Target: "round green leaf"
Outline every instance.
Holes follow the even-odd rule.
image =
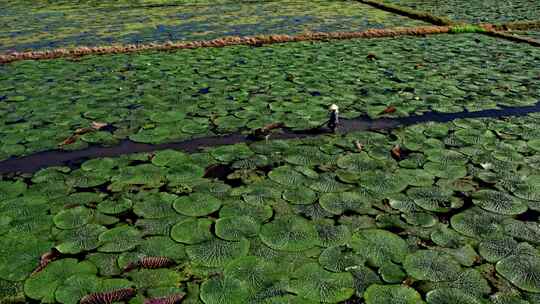
[[[186,249],[187,254],[194,264],[210,267],[218,267],[223,266],[235,259],[246,255],[249,249],[249,241],[242,239],[241,241],[237,242],[224,241],[216,238],[212,239],[212,240],[198,244],[188,246]]]
[[[303,218],[296,216],[285,216],[287,217],[278,218],[262,226],[259,236],[264,243],[271,248],[278,250],[293,251],[302,251],[316,246],[318,234],[313,224]]]
[[[366,301],[366,304],[391,304],[396,303],[411,304],[422,304],[423,302],[420,295],[417,291],[410,287],[399,285],[382,285],[374,284],[367,288],[366,292],[364,293],[364,297]]]
[[[201,193],[194,193],[187,196],[183,196],[179,197],[174,201],[173,206],[176,211],[182,214],[190,216],[202,216],[210,214],[218,210],[221,206],[221,201],[215,197],[209,194]]]

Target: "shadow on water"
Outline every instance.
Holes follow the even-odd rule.
[[[181,150],[189,153],[197,151],[201,148],[242,143],[249,143],[257,140],[240,133],[235,133],[227,135],[199,138],[178,142],[159,144],[147,144],[134,142],[130,140],[122,140],[119,145],[107,147],[94,146],[81,150],[70,151],[54,150],[46,151],[19,158],[11,158],[0,162],[0,173],[10,173],[17,172],[30,173],[46,167],[64,165],[75,167],[88,159],[104,157],[111,157],[134,153],[148,152],[168,149]],[[496,109],[471,112],[448,113],[428,112],[421,115],[417,115],[401,118],[393,118],[371,119],[367,117],[362,117],[354,119],[342,119],[339,133],[359,131],[393,129],[398,127],[427,122],[447,122],[462,118],[493,118],[511,116],[523,116],[531,113],[540,112],[540,102],[532,106],[520,107],[503,107]],[[330,133],[324,128],[310,130],[296,131],[285,130],[281,133],[272,134],[271,139],[298,139],[317,136]]]

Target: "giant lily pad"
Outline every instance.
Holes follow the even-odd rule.
[[[417,291],[410,287],[399,285],[381,285],[375,284],[368,287],[364,294],[364,297],[366,301],[366,304],[385,304],[396,303],[411,304],[422,304],[423,302],[420,295]]]
[[[249,216],[234,216],[232,217],[226,217],[220,218],[216,221],[215,230],[216,235],[224,240],[237,241],[243,238],[247,238],[255,236],[259,233],[260,225],[256,220]]]
[[[351,249],[346,248],[346,246],[337,246],[333,247],[330,247],[326,249],[320,254],[319,259],[319,263],[326,269],[333,272],[345,272],[348,268],[357,266],[361,266],[365,263],[365,258],[359,255],[354,253]]]
[[[270,247],[277,250],[294,251],[302,251],[314,247],[317,242],[317,232],[312,223],[298,216],[288,216],[284,217],[278,218],[262,226],[259,236],[264,243]]]
[[[496,271],[519,288],[523,290],[535,293],[540,293],[540,276],[537,275],[540,273],[540,256],[535,248],[528,244],[524,243],[519,245],[516,249],[516,252],[498,262],[496,265]]]
[[[85,207],[76,207],[74,208],[65,210],[58,213],[53,219],[55,224],[58,228],[65,229],[71,229],[75,228],[80,227],[88,223],[91,219],[94,213],[89,209]]]
[[[245,283],[248,288],[253,291],[259,290],[264,287],[273,284],[285,275],[279,267],[273,263],[258,257],[252,256],[244,256],[246,257],[241,257],[228,264],[224,271],[225,277],[237,279]]]
[[[38,266],[41,255],[46,252],[49,251],[53,244],[49,241],[41,240],[31,234],[25,233],[9,233],[0,237],[0,278],[5,280],[14,281],[22,281]]]
[[[225,241],[215,238],[212,240],[198,244],[187,246],[186,251],[193,263],[204,266],[211,267],[218,267],[226,265],[229,262],[239,257],[245,256],[249,249],[249,241],[243,239],[237,242]]]
[[[377,171],[373,172],[369,171],[362,174],[362,177],[358,183],[362,186],[374,192],[382,195],[396,193],[400,192],[406,188],[408,184],[407,180],[403,176]]]
[[[96,267],[88,261],[79,262],[75,259],[68,258],[52,262],[42,271],[28,279],[25,283],[24,289],[27,296],[33,299],[40,300],[46,303],[53,303],[55,299],[55,291],[67,281],[72,275],[81,274],[86,274],[95,275],[97,271]]]
[[[319,201],[321,206],[327,211],[333,214],[339,215],[346,211],[354,211],[360,213],[367,213],[371,209],[371,205],[367,198],[363,196],[357,192],[341,192],[339,193],[326,193],[322,195]]]
[[[502,231],[501,223],[503,219],[502,216],[498,215],[478,209],[473,208],[454,215],[451,219],[451,226],[458,232],[464,235],[475,238],[486,237],[491,235],[500,234]]]
[[[92,250],[99,247],[100,243],[98,239],[99,235],[107,230],[106,228],[100,225],[93,224],[89,224],[78,228],[68,230],[64,230],[59,233],[56,238],[61,242],[55,247],[62,253],[71,254],[76,254],[81,252],[86,251]]]
[[[348,244],[351,238],[351,233],[348,227],[344,225],[335,225],[333,220],[328,220],[323,219],[315,221],[315,227],[317,231],[318,235],[319,245],[323,247],[327,247]]]
[[[249,147],[244,144],[236,144],[238,145],[221,146],[223,147],[216,148],[210,151],[210,154],[219,161],[228,162],[235,160],[247,158],[253,155],[255,153],[249,149]]]
[[[479,245],[479,252],[481,256],[489,262],[493,263],[498,261],[506,257],[512,253],[516,248],[519,243],[510,237],[502,237],[482,241]]]
[[[136,247],[140,243],[141,239],[140,232],[136,229],[132,227],[128,226],[120,226],[104,232],[99,235],[99,240],[102,245],[97,249],[101,252],[121,252],[130,250]]]
[[[212,237],[210,230],[210,228],[213,222],[209,219],[201,219],[189,218],[179,222],[172,227],[171,232],[171,238],[178,242],[189,244],[194,244],[199,243],[210,240]]]
[[[412,198],[417,205],[426,210],[436,212],[447,212],[453,208],[458,208],[462,206],[463,202],[456,197],[452,197],[452,190],[446,190],[436,187],[424,187],[422,188],[412,188],[407,191],[408,196]]]
[[[146,195],[141,195],[137,197],[133,206],[133,212],[139,216],[145,218],[162,218],[172,216],[176,214],[176,213],[172,207],[173,202],[178,198],[177,196],[169,193],[162,192],[160,193],[150,193]]]
[[[497,213],[505,215],[514,215],[524,213],[527,209],[527,205],[521,200],[506,193],[498,191],[490,190],[482,190],[477,192],[473,193],[473,203],[478,206],[486,210]]]
[[[367,259],[369,263],[375,266],[381,266],[389,261],[393,261],[397,263],[401,263],[407,254],[408,250],[406,242],[398,236],[388,231],[377,229],[368,229],[364,230],[361,230],[353,234],[351,242],[351,247],[359,254]]]
[[[438,289],[431,291],[427,293],[426,298],[428,304],[480,304],[484,303],[483,301],[458,289],[448,288]]]
[[[346,300],[354,294],[354,285],[353,276],[349,273],[333,273],[325,270],[315,263],[311,263],[303,266],[293,274],[293,279],[290,284],[290,288],[292,292],[296,293],[302,297],[315,301],[323,303],[334,303]]]
[[[286,166],[282,166],[272,170],[268,175],[270,179],[278,183],[287,187],[293,187],[293,188],[301,186],[306,181],[306,177],[291,168]]]
[[[446,281],[455,279],[461,270],[460,266],[450,255],[432,250],[420,250],[407,256],[403,264],[408,274],[419,280],[426,280],[435,282]]]
[[[202,301],[206,304],[244,304],[249,294],[246,284],[237,279],[231,278],[213,278],[201,284],[201,292],[200,296]]]
[[[221,201],[215,197],[209,194],[201,193],[194,193],[190,195],[178,197],[173,204],[174,209],[178,212],[185,215],[192,216],[202,216],[207,215],[216,211],[221,207]]]

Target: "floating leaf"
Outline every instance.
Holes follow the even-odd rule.
[[[351,246],[357,253],[366,258],[370,264],[379,267],[390,261],[401,263],[407,254],[408,250],[406,242],[398,236],[388,231],[376,229],[367,229],[365,230],[361,230],[353,234],[351,242]]]
[[[137,288],[141,290],[150,288],[163,287],[175,287],[179,284],[177,283],[183,278],[181,273],[171,269],[141,269],[129,272],[128,276],[129,276]]]
[[[220,210],[219,213],[219,217],[240,216],[244,215],[252,217],[260,223],[265,221],[271,218],[273,214],[273,211],[271,207],[267,205],[254,204],[246,202],[240,201],[235,201],[231,202],[226,202]]]
[[[88,260],[95,265],[98,269],[98,273],[102,276],[113,276],[120,275],[122,272],[118,266],[117,262],[118,254],[100,253],[94,253],[87,255]]]
[[[540,273],[540,256],[537,250],[527,243],[524,243],[519,245],[514,253],[498,262],[497,261],[496,268],[497,272],[507,279],[519,288],[523,290],[535,293],[540,293],[540,276],[537,275]]]
[[[2,201],[7,199],[16,197],[24,193],[24,192],[27,188],[26,183],[19,181],[12,182],[10,181],[0,181],[0,201]]]
[[[278,250],[293,251],[302,251],[316,246],[318,234],[312,223],[298,216],[287,216],[275,219],[273,221],[262,226],[259,236],[263,242],[271,248]]]
[[[379,170],[384,168],[384,163],[373,158],[369,157],[367,153],[357,153],[353,154],[348,154],[337,159],[337,164],[339,167],[344,169],[363,172],[364,171],[375,170]]]
[[[100,243],[98,239],[99,235],[107,230],[106,228],[100,225],[92,224],[88,224],[78,228],[67,230],[62,231],[57,235],[56,239],[60,242],[55,248],[62,253],[67,254],[76,254],[85,251],[89,251],[99,247]]]
[[[319,263],[326,269],[333,272],[342,272],[346,271],[348,267],[360,266],[364,265],[365,258],[361,256],[356,254],[351,250],[343,246],[336,246],[327,248],[323,251],[319,257]]]
[[[457,289],[466,294],[471,295],[476,297],[480,297],[491,292],[491,288],[487,281],[480,272],[475,269],[469,268],[459,273],[455,279],[451,281],[434,283],[432,284],[435,289],[444,288]]]
[[[174,201],[173,206],[176,211],[182,214],[190,216],[202,216],[210,214],[218,210],[221,206],[220,200],[213,196],[208,194],[202,193],[194,193],[187,196],[183,196],[179,197]]]
[[[424,303],[422,300],[420,295],[417,291],[410,287],[399,285],[381,285],[375,284],[368,287],[364,294],[364,297],[366,301],[366,304],[386,304],[397,303],[410,304],[420,304]]]
[[[308,205],[314,203],[317,199],[317,193],[314,191],[306,187],[299,187],[295,188],[287,189],[283,192],[283,199],[284,199],[292,204]]]
[[[507,219],[502,225],[506,233],[511,236],[519,240],[523,240],[529,242],[529,243],[540,244],[540,227],[537,222],[525,222],[512,219]]]
[[[58,302],[66,304],[76,304],[85,296],[99,289],[100,281],[98,277],[94,274],[82,273],[84,274],[76,274],[66,279],[66,281],[58,287],[55,293],[55,297]]]
[[[104,201],[99,204],[98,203],[97,209],[98,211],[104,214],[110,214],[112,215],[119,214],[128,210],[130,210],[133,205],[132,201],[126,198],[121,198],[117,200],[108,200]]]
[[[318,192],[325,193],[336,192],[340,192],[345,191],[351,188],[351,186],[346,184],[340,183],[336,178],[335,174],[326,173],[320,175],[318,180],[310,184],[309,187],[314,190]]]
[[[461,270],[460,265],[450,256],[444,253],[431,250],[420,250],[407,256],[403,264],[408,274],[419,280],[426,280],[436,282],[454,280]]]
[[[479,244],[479,252],[481,256],[489,262],[493,263],[498,261],[508,256],[514,251],[518,244],[519,243],[510,237],[500,238],[490,239],[483,241]]]
[[[241,257],[230,263],[229,263],[225,269],[224,274],[226,278],[233,278],[238,280],[245,284],[251,291],[255,291],[272,284],[277,281],[286,274],[275,264],[258,257],[250,256],[244,256],[246,257]]]
[[[356,292],[356,296],[362,297],[366,289],[373,284],[381,283],[379,276],[372,270],[370,268],[363,265],[348,267],[347,271],[349,271],[353,275]]]
[[[255,236],[259,233],[260,225],[256,220],[251,217],[247,216],[234,216],[232,217],[224,217],[220,218],[216,221],[215,230],[216,235],[221,238],[225,240],[233,241],[237,241],[243,238],[247,238]]]
[[[55,301],[55,291],[67,281],[72,275],[83,274],[95,275],[97,271],[94,265],[86,261],[79,262],[75,259],[68,258],[55,261],[51,263],[42,271],[26,280],[24,287],[25,293],[28,297],[47,303],[51,303]]]
[[[210,154],[216,159],[223,162],[230,162],[235,160],[247,158],[253,155],[255,153],[250,150],[248,146],[244,144],[237,144],[235,145],[227,145],[216,148],[210,151]]]
[[[427,293],[426,298],[428,304],[481,304],[485,302],[471,295],[465,293],[458,289],[450,288],[439,289],[433,290]]]
[[[295,188],[300,186],[306,181],[306,177],[291,168],[286,166],[282,166],[272,170],[268,175],[270,179],[284,186],[289,187]]]
[[[141,241],[140,237],[140,232],[136,229],[132,227],[128,226],[120,226],[106,231],[99,235],[99,240],[102,245],[98,249],[98,251],[103,252],[121,252],[130,250],[136,247]]]
[[[135,225],[141,232],[142,236],[155,235],[169,235],[172,226],[186,218],[186,216],[181,215],[175,212],[173,216],[163,218],[153,219],[138,219]]]
[[[408,189],[407,195],[414,200],[417,205],[426,210],[436,212],[447,212],[453,209],[460,208],[464,203],[459,199],[455,197],[452,197],[452,191],[434,187],[415,188]]]
[[[334,220],[318,220],[314,222],[318,235],[318,242],[320,246],[324,247],[328,247],[341,245],[348,244],[351,238],[351,233],[348,227],[344,225],[335,225]]]
[[[374,172],[368,171],[363,174],[359,182],[360,185],[374,192],[382,195],[396,193],[400,192],[406,188],[408,183],[405,178],[400,176],[378,171]]]
[[[473,199],[473,203],[483,209],[493,212],[505,215],[514,215],[524,213],[527,209],[527,205],[521,200],[503,192],[491,190],[482,190],[476,192],[472,194]]]
[[[290,284],[290,288],[292,292],[296,293],[300,296],[317,302],[332,303],[343,301],[351,297],[354,293],[354,285],[353,276],[349,273],[333,273],[325,270],[315,263],[310,263],[303,266],[294,273]]]
[[[244,304],[249,295],[248,289],[245,283],[237,279],[231,278],[213,278],[201,284],[201,292],[200,297],[205,304]]]
[[[186,251],[193,263],[204,266],[211,267],[218,267],[226,265],[229,262],[239,257],[246,255],[249,249],[249,241],[243,239],[238,242],[225,241],[215,238],[211,240],[203,243],[187,246]]]
[[[201,219],[189,218],[179,222],[172,227],[171,232],[171,238],[178,242],[189,244],[194,244],[199,243],[210,240],[212,236],[210,229],[213,223],[210,219]]]
[[[450,163],[429,162],[424,165],[424,170],[433,175],[437,177],[444,178],[452,180],[462,178],[467,175],[467,169],[465,165],[454,165]]]
[[[366,197],[357,192],[341,192],[339,193],[326,193],[322,195],[319,201],[320,205],[327,211],[331,213],[336,215],[340,215],[347,211],[354,211],[361,214],[365,214],[371,210],[371,204]]]
[[[89,222],[93,215],[92,211],[85,207],[75,207],[75,208],[64,210],[58,213],[53,219],[54,222],[57,227],[63,229],[71,229],[83,226]]]
[[[379,273],[381,277],[385,282],[390,283],[401,283],[406,276],[406,274],[404,271],[399,265],[392,263],[386,263],[379,268]]]
[[[159,193],[150,193],[136,197],[134,198],[135,202],[133,206],[133,212],[139,216],[145,218],[161,218],[173,216],[177,214],[172,207],[173,203],[179,196],[163,192]]]
[[[53,245],[50,241],[42,240],[28,233],[8,233],[0,237],[0,278],[4,280],[13,281],[23,281],[39,264],[41,255],[51,249]]]
[[[480,238],[502,233],[501,221],[504,219],[499,215],[484,211],[480,209],[472,208],[474,209],[469,209],[455,215],[451,219],[451,226],[458,232],[464,235],[475,238]]]

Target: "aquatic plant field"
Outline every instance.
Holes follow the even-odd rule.
[[[491,1],[437,0],[294,1],[226,0],[0,1],[0,303],[113,304],[271,304],[540,304],[540,3],[528,0]],[[329,105],[338,104],[341,124],[334,134],[328,129]],[[184,49],[171,47],[184,42],[191,45]]]

